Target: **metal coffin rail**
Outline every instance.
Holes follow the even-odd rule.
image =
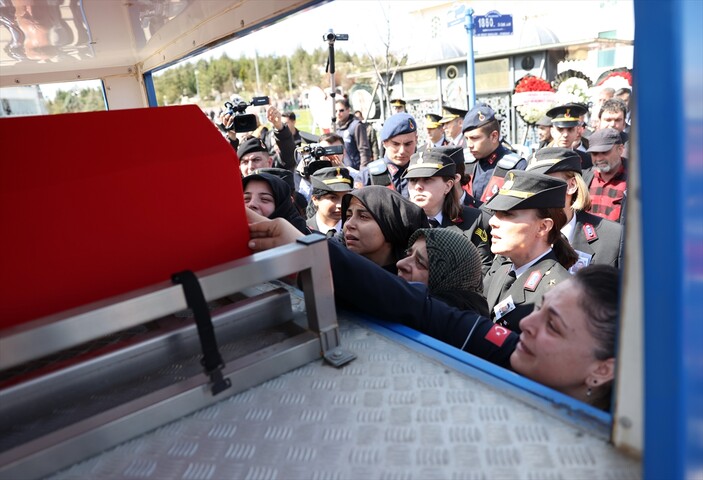
[[[120,443],[324,356],[330,360],[354,357],[341,351],[326,243],[320,235],[310,235],[299,242],[203,271],[198,275],[205,299],[211,301],[239,293],[268,281],[299,272],[302,283],[306,315],[292,309],[289,292],[281,289],[238,301],[214,311],[212,320],[224,363],[220,373],[231,386],[219,394],[212,394],[210,381],[199,361],[198,333],[194,324],[186,321],[175,322],[172,315],[187,308],[180,286],[163,285],[95,304],[4,332],[0,340],[1,370],[8,386],[0,388],[0,478],[38,478],[82,460]],[[108,348],[72,362],[65,362],[64,350],[131,328],[146,328],[147,334],[118,348]],[[60,368],[46,368],[19,381],[12,378],[12,372],[21,371],[24,365],[56,353],[63,363]]]

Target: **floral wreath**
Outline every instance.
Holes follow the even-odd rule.
[[[516,82],[513,94],[513,103],[520,118],[528,124],[533,125],[546,114],[547,111],[553,106],[554,100],[554,90],[551,85],[547,80],[528,74]]]
[[[602,73],[596,82],[596,85],[600,87],[611,87],[616,89],[624,87],[628,88],[632,88],[633,82],[632,71],[627,68],[624,67],[620,68],[616,68]]]
[[[556,90],[556,104],[559,105],[569,103],[580,103],[588,106],[590,102],[590,97],[589,90],[592,85],[591,79],[580,71],[568,70],[558,75],[552,83],[553,88]]]

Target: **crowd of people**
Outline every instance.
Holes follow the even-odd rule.
[[[428,114],[424,120],[429,141],[418,146],[418,123],[401,101],[394,102],[395,113],[385,120],[379,135],[379,149],[372,148],[367,124],[355,116],[346,97],[336,100],[337,129],[304,148],[309,139],[295,128],[295,115],[270,107],[266,115],[273,128],[259,136],[231,131],[232,119],[225,113],[219,120],[238,154],[251,233],[250,247],[256,252],[292,241],[314,231],[327,237],[338,305],[390,321],[399,322],[593,405],[608,408],[614,372],[619,293],[619,271],[623,260],[629,118],[627,104],[615,96],[603,100],[591,122],[586,122],[590,107],[575,102],[555,106],[538,123],[541,146],[530,158],[521,158],[500,136],[500,117],[489,105],[478,103],[468,111],[447,106],[442,114]]]

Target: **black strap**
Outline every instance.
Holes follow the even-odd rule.
[[[201,362],[211,381],[211,391],[214,396],[231,386],[231,380],[223,378],[222,371],[224,364],[219,351],[209,310],[198,279],[192,271],[183,271],[172,275],[172,282],[182,286],[188,307],[192,310],[194,315],[203,355]]]

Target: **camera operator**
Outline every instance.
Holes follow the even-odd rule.
[[[267,146],[270,155],[273,157],[274,167],[294,171],[296,165],[295,154],[296,144],[292,132],[287,125],[283,122],[281,113],[275,106],[270,106],[267,112],[267,119],[273,126],[274,130],[268,130],[262,138]]]
[[[266,146],[266,152],[270,158],[272,164],[251,168],[252,171],[257,168],[275,167],[293,171],[295,167],[295,145],[292,134],[283,123],[281,114],[274,106],[270,106],[267,111],[267,119],[273,126],[274,130],[268,131],[264,135],[263,141]],[[251,132],[237,132],[233,127],[236,115],[230,112],[224,111],[219,118],[219,124],[221,129],[226,131],[226,137],[234,149],[239,151],[240,145],[246,137],[252,137]],[[240,163],[240,170],[244,166]],[[240,162],[243,161],[240,155]]]
[[[343,154],[328,154],[322,155],[318,158],[308,155],[304,156],[298,165],[296,172],[300,178],[298,184],[298,190],[309,202],[312,192],[312,188],[309,177],[313,171],[324,166],[342,167],[346,167],[353,181],[353,188],[359,188],[362,186],[361,181],[361,175],[359,171],[343,164]],[[317,145],[321,147],[340,147],[344,148],[344,143],[342,137],[334,133],[328,133],[321,136]],[[316,164],[314,163],[319,161],[325,162]],[[308,172],[306,176],[306,168]]]

